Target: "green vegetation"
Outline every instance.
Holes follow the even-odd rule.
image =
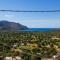
[[[33,59],[34,60],[34,57],[38,56],[38,55],[42,58],[47,57],[51,57],[59,52],[60,52],[60,32],[0,32],[0,57],[13,56],[11,57],[17,56],[21,56],[23,60],[24,59],[25,60],[29,60]]]

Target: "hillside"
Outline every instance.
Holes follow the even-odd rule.
[[[4,30],[9,31],[13,31],[22,30],[29,29],[27,27],[21,24],[13,22],[11,22],[3,20],[4,21],[0,21],[0,31],[6,31]]]

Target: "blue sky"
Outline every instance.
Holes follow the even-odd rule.
[[[9,20],[7,21],[17,22],[22,24],[30,28],[60,28],[60,12],[52,13],[21,13],[23,12],[19,13],[15,12],[16,13],[12,12],[0,12],[0,20]],[[0,0],[0,11],[1,9],[5,9],[10,10],[8,9],[13,10],[60,10],[60,0]]]

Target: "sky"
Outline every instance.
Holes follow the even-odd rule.
[[[17,13],[19,12],[0,12],[0,21],[3,20],[11,21],[12,22],[16,22],[24,25],[30,28],[60,28],[60,12],[54,12],[56,13],[52,12],[48,13],[49,12],[41,12],[37,13],[35,12],[29,13],[31,12],[24,12],[26,13],[22,12]],[[60,0],[0,0],[0,10],[4,9],[5,10],[33,10],[31,11],[35,10],[39,11],[44,10],[60,10]]]

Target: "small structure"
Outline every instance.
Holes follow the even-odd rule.
[[[21,43],[21,46],[24,46],[24,43]]]
[[[56,60],[56,57],[58,56],[54,55],[53,58],[53,60]]]
[[[21,57],[17,56],[16,57],[15,56],[16,60],[22,60]]]
[[[58,53],[58,54],[53,56],[53,60],[60,60],[60,53]]]
[[[55,36],[54,37],[53,35],[52,40],[59,40],[60,38],[59,38]]]
[[[4,60],[12,60],[14,58],[10,57],[5,57]]]
[[[22,60],[21,57],[17,56],[16,57],[12,58],[14,57],[5,57],[4,60]]]

